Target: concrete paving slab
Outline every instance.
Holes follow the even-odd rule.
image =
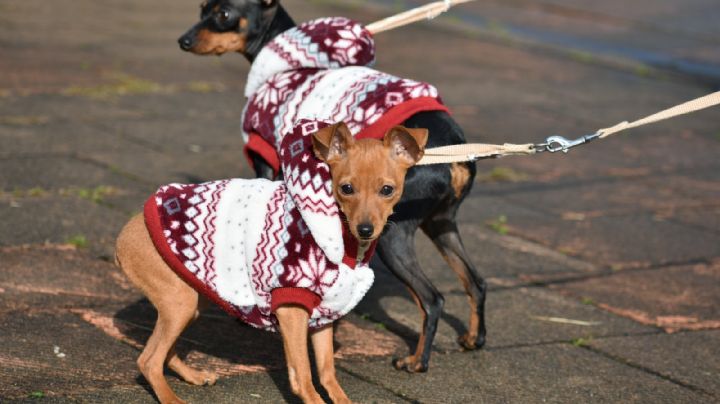
[[[111,257],[114,250],[114,242],[120,230],[130,217],[127,213],[123,213],[80,198],[70,197],[49,197],[45,198],[23,198],[22,200],[0,204],[0,217],[4,218],[4,227],[11,230],[0,233],[0,247],[27,244],[43,244],[47,242],[60,244],[73,243],[86,247],[91,254]]]
[[[473,196],[467,199],[459,215],[461,222],[473,214],[478,221],[477,212],[481,212],[483,218],[492,223],[502,216],[506,218],[505,226],[510,234],[529,240],[565,254],[599,265],[616,268],[635,267],[644,267],[657,264],[690,262],[705,257],[714,257],[719,255],[720,240],[716,234],[705,230],[687,226],[646,213],[618,216],[603,216],[581,220],[565,220],[559,215],[549,215],[537,209],[537,205],[518,205],[499,197]]]
[[[621,272],[605,277],[591,279],[552,286],[555,290],[591,299],[597,305],[611,312],[628,317],[645,324],[655,325],[671,332],[682,329],[720,328],[720,296],[717,292],[720,285],[720,260],[709,264],[698,264],[690,266],[681,266],[639,271]]]
[[[82,307],[93,307],[103,304],[133,301],[139,299],[140,295],[115,265],[89,256],[86,252],[80,251],[69,245],[36,245],[32,246],[0,248],[0,311],[14,311],[47,307],[58,309],[66,309]]]
[[[112,172],[107,169],[95,163],[70,156],[53,156],[21,157],[0,159],[0,189],[9,193],[18,190],[36,189],[37,193],[65,190],[70,191],[71,189],[91,191],[93,188],[104,187],[117,189],[118,194],[123,191],[138,188],[138,182]]]
[[[531,402],[654,402],[660,403],[707,402],[709,398],[673,383],[614,361],[581,348],[560,344],[489,351],[436,355],[427,374],[410,374],[394,370],[382,362],[354,362],[351,369],[354,373],[397,393],[429,403],[464,403]]]
[[[27,397],[30,393],[39,391],[48,396],[69,391],[77,392],[120,385],[132,385],[137,374],[136,366],[134,362],[135,350],[105,335],[73,314],[66,312],[57,312],[54,308],[50,307],[22,313],[16,312],[0,312],[0,337],[3,341],[3,351],[0,355],[0,374],[4,382],[0,388],[0,396],[8,398]]]
[[[486,317],[488,333],[487,347],[501,347],[536,344],[592,337],[655,332],[656,329],[606,313],[591,305],[582,304],[579,299],[568,299],[541,288],[521,288],[506,290],[491,290],[486,300]],[[402,284],[384,269],[376,271],[376,281],[367,295],[355,310],[405,339],[408,349],[414,349],[422,322],[421,313]],[[445,289],[446,283],[436,282],[445,298],[445,304],[435,341],[435,348],[440,351],[455,351],[460,349],[456,342],[457,338],[466,332],[470,313],[466,295],[455,287]],[[562,324],[549,317],[581,321],[583,325]],[[455,276],[447,271],[444,276]],[[438,274],[433,274],[431,278],[436,279]]]
[[[634,214],[642,212],[649,212],[668,217],[675,212],[716,206],[720,195],[720,185],[716,182],[697,180],[690,176],[670,174],[666,175],[651,175],[647,177],[619,179],[621,178],[584,182],[558,181],[542,186],[530,186],[525,191],[521,185],[511,191],[498,189],[506,199],[524,206],[533,206],[539,211],[550,213],[565,220],[581,221],[585,218]]]
[[[561,278],[582,276],[599,271],[596,266],[519,238],[491,230],[485,223],[468,223],[463,221],[460,227],[460,232],[471,261],[490,286],[505,287],[519,285],[528,282],[536,282]],[[446,291],[461,292],[463,289],[459,279],[452,271],[427,237],[419,232],[415,243],[419,261],[425,273],[429,275],[437,287]]]
[[[686,384],[709,393],[720,398],[720,367],[717,360],[720,355],[720,330],[684,332],[673,334],[663,334],[643,336],[637,336],[630,338],[610,338],[593,340],[588,343],[592,348],[639,367],[650,370],[663,376]]]

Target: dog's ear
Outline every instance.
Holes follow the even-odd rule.
[[[383,141],[384,145],[390,149],[391,157],[399,161],[403,164],[409,167],[417,163],[424,156],[424,150],[428,137],[428,130],[424,128],[407,128],[403,126],[395,126],[386,133]]]
[[[329,163],[338,159],[344,158],[349,148],[354,143],[354,139],[350,131],[343,121],[338,123],[321,129],[312,135],[314,155],[319,159]]]

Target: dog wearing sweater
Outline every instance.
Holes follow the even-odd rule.
[[[429,129],[428,148],[466,143],[461,127],[449,115],[435,88],[429,84],[400,78],[369,68],[375,60],[374,38],[361,24],[346,18],[323,18],[296,25],[277,0],[207,0],[201,5],[200,20],[178,39],[183,50],[202,55],[240,53],[252,63],[246,86],[247,103],[242,115],[246,154],[258,177],[291,179],[296,175],[282,161],[288,143],[283,139],[289,128],[299,118],[322,118],[333,122],[345,121],[356,138],[380,137],[393,125]],[[407,173],[404,192],[391,219],[394,225],[385,229],[377,244],[377,255],[389,270],[407,286],[422,315],[422,328],[414,354],[393,361],[396,368],[412,372],[427,371],[433,341],[445,300],[420,267],[414,248],[414,235],[419,227],[431,239],[452,270],[458,275],[468,297],[470,316],[467,332],[457,339],[463,349],[471,350],[483,347],[485,339],[484,305],[487,285],[469,259],[457,228],[456,214],[462,201],[470,192],[476,172],[474,162],[414,166]],[[365,227],[357,232],[371,230]]]
[[[368,265],[378,237],[395,205],[401,198],[406,171],[422,157],[428,130],[393,127],[382,140],[353,138],[346,125],[302,121],[288,138],[293,140],[293,156],[331,176],[331,193],[343,219],[340,255],[333,254],[337,245],[317,243],[301,212],[304,196],[282,182],[272,182],[266,179],[213,181],[194,185],[172,184],[162,187],[146,202],[144,212],[131,219],[121,232],[116,242],[116,261],[129,278],[147,297],[158,311],[156,326],[137,361],[140,370],[162,404],[182,402],[170,388],[163,374],[165,364],[187,382],[195,385],[214,384],[218,377],[213,372],[190,368],[174,351],[175,342],[208,302],[215,302],[226,311],[257,328],[281,331],[291,388],[306,403],[323,403],[312,382],[307,345],[309,332],[321,383],[334,403],[350,403],[336,379],[333,356],[333,322],[355,306],[373,283],[373,274]]]

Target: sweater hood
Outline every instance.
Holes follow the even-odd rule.
[[[368,66],[373,64],[375,60],[375,50],[373,36],[362,24],[344,17],[327,17],[306,22],[286,31],[267,43],[259,53],[251,66],[244,94],[248,97],[252,96],[271,76],[291,70],[304,69],[333,69],[349,66]],[[290,52],[296,52],[301,49],[300,57],[290,59],[283,57]]]

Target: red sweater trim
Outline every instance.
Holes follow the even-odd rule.
[[[413,115],[420,112],[429,111],[443,111],[449,113],[449,109],[437,99],[432,97],[421,97],[414,98],[397,105],[389,110],[376,122],[368,126],[357,134],[355,138],[359,139],[366,138],[382,139],[387,131],[393,127],[400,124]]]
[[[257,133],[253,132],[249,136],[248,141],[244,148],[244,152],[250,166],[254,168],[252,160],[249,153],[251,151],[261,156],[274,170],[274,176],[277,176],[280,170],[280,163],[278,154],[274,146],[269,143]]]
[[[216,293],[210,289],[202,282],[189,270],[184,265],[172,251],[169,246],[163,234],[163,228],[154,195],[146,201],[144,207],[144,217],[146,226],[149,234],[155,247],[163,259],[173,271],[198,292],[219,306],[228,313],[237,317],[241,317],[240,312],[232,305],[223,299]]]
[[[295,305],[300,306],[306,310],[310,316],[312,314],[313,310],[320,304],[321,300],[320,296],[306,288],[290,287],[282,287],[271,290],[271,312],[274,314],[278,307],[285,305]]]
[[[356,136],[357,139],[366,138],[382,139],[386,132],[393,127],[400,124],[413,115],[420,112],[429,111],[443,111],[449,113],[449,109],[437,99],[432,97],[419,97],[404,102],[390,109],[376,122],[359,132]],[[275,146],[269,143],[257,133],[253,132],[249,136],[248,141],[244,148],[245,155],[251,167],[253,166],[252,160],[248,157],[250,151],[257,153],[273,168],[276,177],[280,170],[280,162]]]

